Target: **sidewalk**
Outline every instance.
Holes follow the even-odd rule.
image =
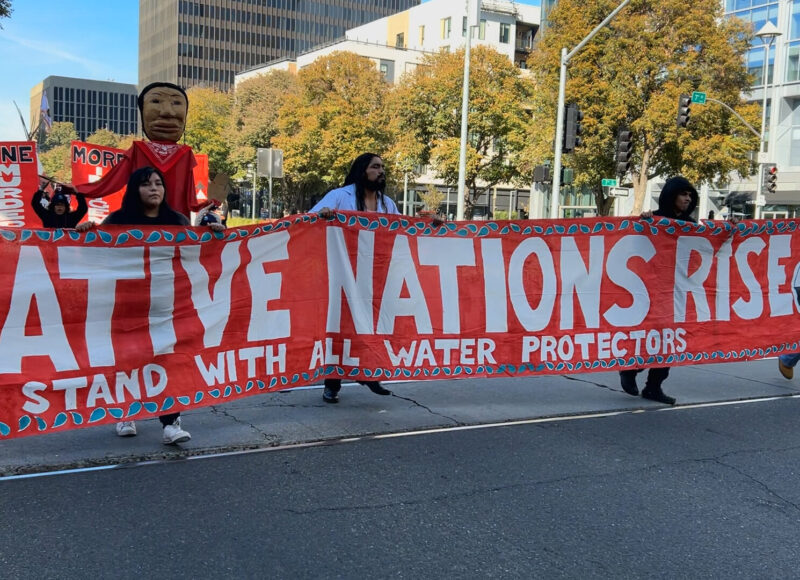
[[[192,433],[192,440],[179,446],[166,446],[161,443],[161,426],[157,419],[137,421],[138,436],[122,439],[115,435],[113,424],[52,434],[0,441],[0,476],[155,459],[176,458],[235,450],[263,448],[332,439],[433,428],[492,423],[556,416],[660,408],[666,406],[626,394],[621,390],[618,373],[607,372],[543,377],[475,379],[397,383],[388,385],[394,392],[394,396],[377,396],[361,385],[344,385],[339,404],[326,404],[321,399],[321,387],[310,387],[250,397],[222,405],[203,408],[183,413],[183,427]],[[800,371],[794,381],[785,380],[778,372],[775,358],[745,363],[712,364],[673,368],[664,388],[665,392],[677,398],[678,404],[692,404],[800,394]],[[644,383],[644,375],[639,375],[640,389]]]

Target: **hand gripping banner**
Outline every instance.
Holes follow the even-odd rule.
[[[747,360],[800,349],[798,308],[800,241],[796,220],[689,224],[666,219],[608,218],[550,221],[454,222],[435,227],[428,221],[400,216],[340,213],[328,221],[309,214],[215,234],[203,228],[98,228],[85,234],[59,230],[0,230],[0,439],[158,415],[312,383],[328,376],[357,380],[421,380],[432,378],[500,377],[616,370],[623,368]]]

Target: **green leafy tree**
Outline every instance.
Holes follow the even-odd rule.
[[[0,0],[0,18],[6,18],[10,17],[11,13],[12,13],[11,0]],[[2,28],[2,25],[0,25],[0,28]]]
[[[86,138],[86,142],[97,145],[116,148],[124,150],[130,148],[131,144],[136,138],[136,136],[132,134],[128,135],[121,135],[105,128],[98,129]]]
[[[337,52],[318,59],[298,72],[298,92],[288,95],[280,110],[278,122],[279,134],[272,139],[273,146],[284,150],[284,159],[286,206],[301,209],[307,207],[311,197],[343,182],[353,158],[364,152],[372,151],[383,156],[391,145],[388,110],[386,106],[387,84],[371,60],[351,53]],[[385,157],[385,161],[389,166],[392,160]],[[393,175],[390,166],[389,177]]]
[[[527,107],[530,87],[507,57],[488,47],[478,46],[470,53],[470,104],[468,118],[469,134],[465,180],[467,188],[466,213],[471,216],[472,208],[478,197],[500,183],[520,179],[517,154],[523,147],[529,114]],[[412,164],[431,165],[435,173],[449,185],[454,186],[458,184],[459,168],[464,49],[453,53],[443,52],[430,56],[411,74],[403,78],[393,97],[393,130],[397,137],[395,149],[396,157]]]
[[[195,153],[207,154],[209,158],[209,172],[212,177],[218,173],[233,174],[233,167],[230,161],[230,148],[229,131],[230,125],[232,100],[230,95],[212,88],[198,87],[192,87],[187,92],[189,103],[189,107],[184,138],[186,144],[192,147]]]
[[[62,182],[71,182],[71,149],[70,142],[79,138],[72,122],[54,122],[43,143],[38,148],[38,157],[45,174]]]
[[[249,163],[256,163],[257,149],[270,147],[273,139],[278,132],[278,121],[279,111],[287,96],[297,93],[298,81],[296,75],[286,71],[273,71],[265,75],[260,75],[242,82],[236,88],[233,101],[232,116],[233,129],[231,137],[231,160],[238,173],[242,174]]]
[[[576,102],[584,114],[583,145],[564,161],[576,169],[576,185],[591,187],[601,214],[608,214],[612,200],[605,198],[599,181],[614,174],[615,136],[621,126],[632,130],[634,152],[631,174],[635,197],[634,214],[642,210],[648,179],[682,173],[695,183],[724,181],[732,171],[747,176],[753,171],[747,153],[758,148],[758,139],[737,119],[716,103],[693,107],[690,128],[678,128],[676,122],[678,96],[699,89],[737,111],[751,124],[758,124],[759,106],[743,102],[740,95],[750,87],[750,79],[742,65],[742,55],[748,49],[751,32],[740,20],[723,18],[721,2],[681,2],[677,0],[634,0],[608,26],[597,34],[571,61],[568,68],[567,102]],[[617,6],[616,0],[560,0],[550,15],[546,42],[540,43],[529,60],[536,84],[530,140],[525,154],[529,162],[551,158],[555,123],[560,53],[562,46],[570,49]]]

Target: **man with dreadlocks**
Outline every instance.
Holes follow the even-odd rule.
[[[391,214],[400,214],[394,201],[383,193],[386,184],[384,163],[379,155],[372,153],[364,153],[355,159],[345,180],[343,187],[331,190],[310,210],[324,218],[330,217],[335,210],[377,212]],[[325,380],[323,399],[326,403],[337,403],[341,384],[341,379],[329,378]],[[358,381],[366,386],[374,393],[381,395],[390,395],[391,391],[382,387],[378,381]]]

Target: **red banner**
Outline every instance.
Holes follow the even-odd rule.
[[[125,151],[120,149],[76,141],[71,141],[71,156],[72,182],[78,184],[94,182],[102,178],[123,156]],[[99,223],[110,213],[120,208],[125,188],[101,198],[87,199],[88,209],[87,217],[83,221],[89,220]],[[194,170],[194,178],[199,199],[203,200],[207,199],[208,181],[208,155],[198,154],[194,156],[198,164]]]
[[[106,228],[79,234],[73,231],[0,230],[0,439],[173,412],[311,383],[327,376],[366,380],[522,376],[745,360],[799,349],[800,237],[796,220],[692,224],[667,220],[609,219],[501,222],[456,222],[433,228],[429,222],[404,217],[341,213],[329,222],[308,214],[216,234],[201,228]]]
[[[38,165],[35,142],[1,142],[0,147],[0,227],[7,228],[41,227],[41,222],[29,204],[34,192],[39,188]]]

